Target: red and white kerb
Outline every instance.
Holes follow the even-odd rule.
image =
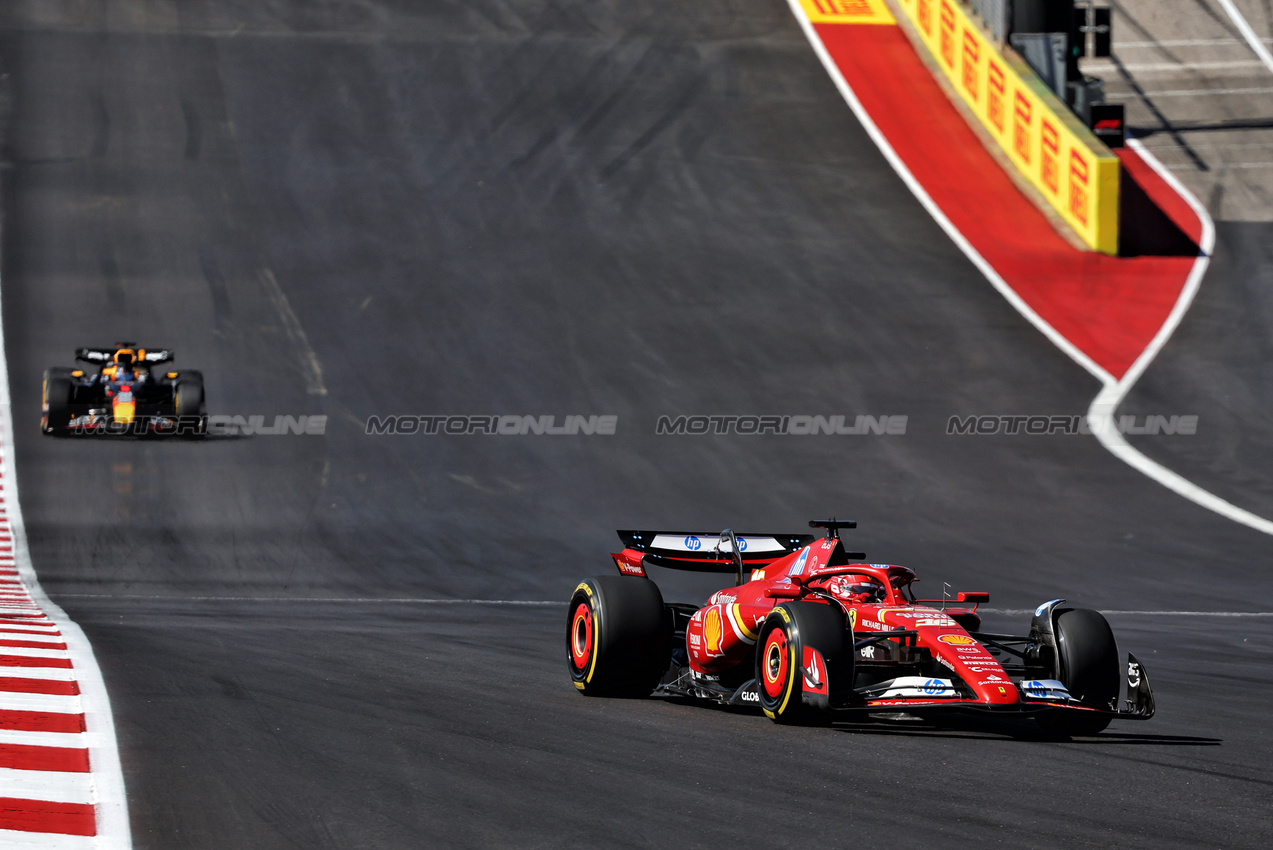
[[[42,593],[31,569],[21,538],[21,515],[9,501],[13,492],[12,445],[6,433],[0,433],[0,846],[60,850],[100,850],[131,847],[118,755],[101,676],[83,633]]]

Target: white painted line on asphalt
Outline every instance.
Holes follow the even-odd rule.
[[[167,595],[93,594],[62,594],[62,598],[101,599],[137,601],[160,601],[180,603],[199,602],[237,602],[373,604],[459,604],[525,606],[567,605],[567,602],[544,601],[473,599],[399,597],[395,598],[353,597],[332,598],[316,597],[297,597],[209,596],[180,597]]]
[[[0,768],[0,797],[9,797],[23,799],[88,804],[94,804],[91,774],[62,772],[23,770]],[[0,841],[0,846],[11,846]]]
[[[1273,146],[1270,142],[1252,143],[1230,143],[1223,141],[1211,141],[1212,136],[1190,141],[1190,147],[1199,150],[1215,151],[1222,150],[1258,150],[1264,152],[1273,151]],[[1142,139],[1142,144],[1159,155],[1168,154],[1180,155],[1178,144],[1169,138],[1159,137],[1147,137]],[[1191,131],[1177,129],[1178,132],[1187,133]],[[1242,138],[1250,137],[1243,133]]]
[[[1124,49],[1140,49],[1164,47],[1203,46],[1221,46],[1245,44],[1245,40],[1230,38],[1207,38],[1205,39],[1172,39],[1156,41],[1145,41],[1113,42],[1112,46],[1115,50]],[[1260,39],[1265,43],[1273,43],[1273,39],[1269,38]]]
[[[1112,615],[1159,616],[1173,616],[1239,618],[1264,618],[1273,617],[1273,612],[1224,612],[1202,611],[1155,611],[1133,610],[1111,610],[1103,612]]]
[[[1273,94],[1273,87],[1252,87],[1250,88],[1216,89],[1204,89],[1145,91],[1143,96],[1151,98],[1175,97],[1227,96],[1236,95]],[[1135,99],[1141,97],[1141,94],[1133,92],[1118,92],[1105,94],[1106,100]]]
[[[1271,72],[1273,72],[1273,56],[1265,45],[1263,41],[1255,32],[1242,14],[1231,0],[1217,0],[1237,27],[1247,43],[1259,58],[1261,63]]]
[[[400,598],[396,599],[354,598],[338,599],[271,597],[211,597],[131,596],[127,597],[100,597],[150,600],[189,601],[196,600],[270,602],[322,602],[371,603],[394,602],[426,604],[474,604],[508,606],[565,607],[569,603],[552,600],[449,599],[427,598]],[[1108,610],[1103,612],[1109,614],[1127,614],[1173,616],[1260,617],[1273,617],[1273,612],[1191,611],[1136,611]],[[978,608],[979,613],[1014,614],[1032,613],[1034,609],[996,609],[982,606]]]
[[[300,322],[272,271],[268,268],[262,270],[259,276],[263,287],[275,308],[287,337],[298,353],[307,387],[307,392],[312,395],[326,395],[328,391],[324,384],[321,362],[310,344],[307,336]]]
[[[1137,140],[1129,138],[1128,143],[1193,209],[1202,224],[1201,251],[1167,320],[1147,347],[1120,380],[1107,383],[1090,405],[1088,417],[1092,432],[1107,450],[1126,463],[1174,492],[1205,508],[1263,533],[1273,534],[1273,522],[1232,504],[1189,481],[1133,448],[1114,425],[1114,417],[1118,407],[1178,327],[1198,291],[1214,247],[1215,237],[1214,225],[1207,211],[1184,185]]]
[[[1110,62],[1085,62],[1083,68],[1085,72],[1096,72],[1115,73],[1121,69],[1129,72],[1194,71],[1257,69],[1266,66],[1262,60],[1226,60],[1224,61],[1136,63],[1117,64]]]
[[[1101,613],[1108,616],[1153,616],[1176,617],[1209,617],[1232,618],[1273,618],[1273,612],[1194,611],[1164,611],[1101,609]],[[984,613],[1015,616],[1033,614],[1035,609],[996,609],[980,607],[977,613]]]
[[[1259,162],[1257,163],[1217,163],[1209,166],[1210,170],[1214,171],[1235,170],[1256,170],[1273,168],[1273,162]],[[1193,164],[1187,163],[1177,163],[1165,167],[1173,171],[1195,171],[1198,169]]]

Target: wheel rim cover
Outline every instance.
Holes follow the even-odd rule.
[[[586,669],[592,653],[593,643],[593,626],[591,612],[586,604],[581,603],[576,609],[571,621],[571,636],[570,645],[572,662],[577,669],[582,670]]]
[[[763,673],[763,689],[768,696],[776,699],[782,695],[788,673],[788,662],[787,641],[784,631],[779,627],[770,632],[765,644],[762,663]]]

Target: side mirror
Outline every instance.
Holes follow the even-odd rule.
[[[957,595],[957,602],[962,603],[971,603],[976,604],[989,602],[991,595],[987,592],[959,592]]]

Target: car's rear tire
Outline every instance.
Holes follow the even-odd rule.
[[[70,369],[54,367],[45,371],[43,378],[41,428],[43,433],[53,435],[66,434],[72,414],[73,387]]]
[[[206,404],[202,373],[195,371],[189,371],[180,374],[173,387],[175,413],[179,422],[178,433],[190,437],[202,437],[206,432]],[[197,420],[197,430],[191,431],[187,423]]]
[[[763,622],[757,641],[756,679],[761,708],[776,723],[810,725],[829,723],[831,716],[831,694],[852,686],[853,642],[852,632],[839,608],[817,602],[788,602],[776,607]],[[826,693],[806,692],[807,674],[802,665],[805,647],[818,651],[826,667]]]
[[[656,584],[648,579],[619,576],[595,576],[582,581],[574,591],[568,609],[566,644],[568,665],[572,683],[584,695],[641,697],[650,695],[670,665],[672,625],[670,613]]]
[[[1119,694],[1121,663],[1113,633],[1107,621],[1099,612],[1088,609],[1061,609],[1056,616],[1054,628],[1059,668],[1059,678],[1069,692],[1086,707],[1111,710]],[[1109,725],[1111,717],[1078,712],[1059,712],[1038,717],[1037,722],[1046,733],[1065,736],[1097,734]]]

